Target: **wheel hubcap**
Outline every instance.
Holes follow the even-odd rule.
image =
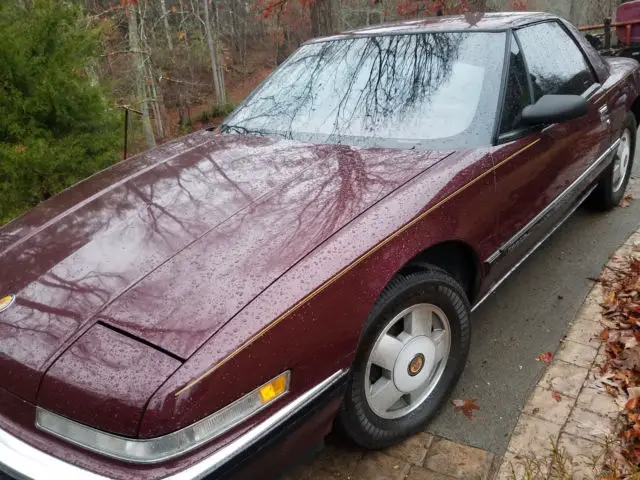
[[[380,417],[390,419],[399,418],[418,408],[429,396],[439,381],[445,369],[450,350],[451,336],[449,321],[441,309],[431,304],[417,304],[405,310],[393,318],[385,327],[377,338],[368,360],[365,375],[365,394],[369,407]]]
[[[630,160],[631,144],[631,135],[629,130],[625,130],[621,138],[620,146],[619,144],[614,161],[613,176],[613,186],[616,193],[622,187],[625,181]]]

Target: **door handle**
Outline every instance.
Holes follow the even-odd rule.
[[[607,105],[605,105],[601,107],[600,106],[599,111],[601,122],[606,124],[608,128],[610,125],[611,127],[611,120],[609,114],[609,110]]]

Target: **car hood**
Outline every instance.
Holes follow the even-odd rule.
[[[363,211],[450,153],[373,149],[363,150],[341,145],[315,145],[265,138],[200,132],[121,163],[63,192],[0,229],[0,295],[16,293],[16,302],[0,315],[0,385],[29,400],[34,400],[43,374],[70,345],[97,323],[140,341],[182,361],[190,356],[228,320],[306,254]]]

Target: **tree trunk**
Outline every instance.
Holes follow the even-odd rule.
[[[171,51],[173,50],[173,46],[171,33],[168,18],[168,13],[166,7],[165,0],[160,0],[161,10],[162,15],[163,19],[164,28],[166,36],[168,49]]]
[[[222,104],[226,103],[226,94],[223,77],[220,74],[218,63],[217,54],[212,33],[209,9],[208,0],[202,0],[205,16],[205,25],[204,25],[207,41],[212,72],[214,88],[216,99],[216,104]]]
[[[181,5],[181,11],[180,9],[181,17],[181,21],[180,28],[183,29],[183,35],[184,35],[183,39],[187,48],[189,52],[191,50],[190,49],[187,32],[185,28],[186,22],[185,9],[185,5]]]
[[[146,97],[146,71],[144,61],[143,53],[141,53],[141,46],[138,31],[137,13],[136,9],[133,5],[129,5],[128,10],[128,20],[129,40],[132,58],[134,64],[136,88],[139,105],[142,112],[142,125],[146,141],[149,148],[155,147],[156,143],[150,119],[148,101]]]
[[[333,17],[332,0],[317,0],[311,4],[310,11],[312,36],[315,37],[328,35],[333,32]]]
[[[218,79],[223,95],[223,99],[222,103],[227,103],[226,90],[224,78],[223,60],[221,62],[220,59],[225,59],[221,48],[220,35],[222,29],[219,17],[218,0],[211,0],[214,16],[214,28],[213,33],[214,45],[217,59],[219,60],[217,63],[218,71],[217,70]]]
[[[155,100],[153,104],[154,113],[154,117],[156,125],[156,131],[161,138],[165,138],[164,125],[164,120],[166,117],[166,111],[161,91],[161,89],[157,89],[153,71],[150,65],[149,74],[150,81],[149,85],[150,97]]]

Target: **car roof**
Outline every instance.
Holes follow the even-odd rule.
[[[520,27],[528,24],[546,20],[558,19],[558,17],[548,13],[538,12],[500,12],[498,13],[469,13],[464,15],[427,17],[417,20],[381,24],[374,26],[348,31],[332,36],[313,39],[306,43],[322,42],[364,36],[393,35],[430,32],[468,31],[493,31],[498,32]]]

